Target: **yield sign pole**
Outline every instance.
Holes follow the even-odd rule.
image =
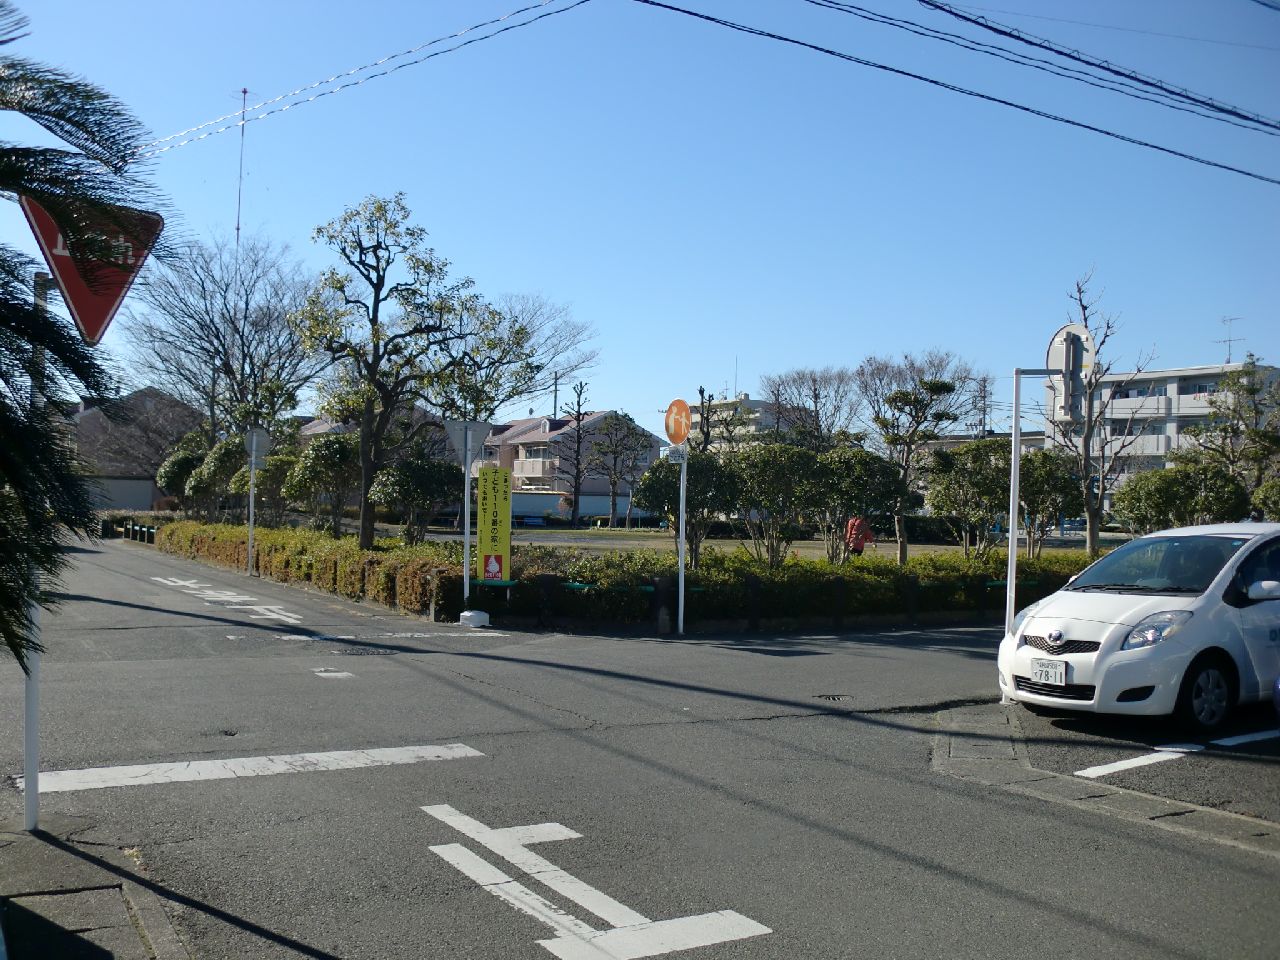
[[[28,670],[24,685],[24,794],[25,808],[24,827],[28,832],[38,829],[39,812],[39,680],[41,655],[37,649],[28,654]],[[44,354],[38,353],[36,361],[36,375],[31,385],[30,405],[34,413],[43,405],[44,373]],[[47,292],[50,282],[49,275],[37,272],[34,278],[35,307],[38,314],[43,317],[47,310]],[[39,642],[41,609],[38,601],[33,599],[29,606],[32,636]]]
[[[86,342],[94,346],[100,341],[165,225],[159,214],[115,206],[109,222],[102,225],[101,237],[114,253],[110,259],[92,259],[78,263],[67,243],[62,229],[44,207],[30,197],[21,196],[20,204],[67,306]]]

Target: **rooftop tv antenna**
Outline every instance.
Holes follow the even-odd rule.
[[[1220,322],[1227,327],[1227,337],[1213,342],[1224,344],[1227,346],[1227,351],[1226,364],[1232,363],[1232,344],[1235,342],[1242,342],[1244,338],[1235,338],[1231,336],[1231,323],[1242,318],[1236,317],[1223,317]]]

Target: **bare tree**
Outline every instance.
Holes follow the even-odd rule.
[[[920,356],[906,354],[899,360],[881,357],[869,357],[853,372],[858,392],[865,405],[865,422],[869,445],[896,465],[901,483],[894,511],[898,563],[905,563],[908,550],[905,516],[919,501],[919,479],[927,442],[939,438],[944,427],[958,420],[971,408],[970,389],[974,375],[969,365],[948,351],[931,350]]]
[[[592,435],[589,462],[592,471],[606,478],[610,491],[610,513],[608,527],[615,527],[618,490],[623,483],[630,483],[629,492],[634,490],[634,483],[628,478],[636,478],[643,473],[653,446],[653,437],[625,413],[609,413],[601,421]],[[628,504],[628,526],[630,526],[630,504]]]
[[[1053,446],[1067,453],[1080,486],[1086,523],[1086,547],[1091,557],[1098,553],[1099,535],[1108,491],[1115,486],[1128,452],[1148,430],[1153,418],[1141,415],[1141,405],[1136,405],[1123,416],[1113,416],[1112,404],[1142,372],[1150,361],[1149,357],[1140,358],[1133,371],[1122,375],[1112,374],[1114,362],[1104,356],[1107,345],[1118,329],[1117,318],[1097,311],[1098,298],[1089,295],[1088,287],[1092,274],[1088,274],[1077,281],[1068,296],[1071,301],[1071,321],[1084,325],[1093,339],[1095,354],[1092,365],[1083,373],[1079,412],[1062,413],[1063,405],[1055,395],[1053,410],[1046,418],[1049,440]]]
[[[849,432],[855,423],[861,406],[861,399],[857,391],[855,371],[839,367],[802,368],[775,375],[766,375],[761,382],[762,389],[775,405],[779,428],[789,442],[819,452],[832,448],[836,435]]]
[[[248,239],[237,249],[225,242],[195,243],[151,271],[139,292],[147,311],[129,316],[126,330],[141,377],[206,414],[212,444],[225,428],[234,431],[276,420],[293,408],[298,396],[331,362],[327,354],[306,348],[288,316],[304,304],[309,282],[284,249],[262,239]]]
[[[580,517],[580,504],[582,483],[589,469],[589,459],[590,451],[583,425],[589,413],[584,406],[588,384],[580,381],[572,387],[573,399],[562,407],[562,418],[568,420],[571,425],[569,429],[560,434],[552,444],[552,451],[557,460],[557,474],[569,482],[571,490],[571,525],[576,527]]]
[[[592,367],[599,353],[588,345],[595,332],[589,324],[574,320],[567,307],[553,303],[540,296],[508,294],[491,304],[475,298],[464,301],[454,318],[455,336],[442,344],[436,355],[436,373],[428,380],[427,399],[446,419],[492,420],[500,409],[516,402],[538,399],[552,393],[555,378],[572,377]]]

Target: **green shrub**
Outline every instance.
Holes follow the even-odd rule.
[[[985,610],[995,613],[1003,604],[1006,556],[998,552],[980,560],[953,553],[919,554],[901,568],[889,557],[870,553],[839,566],[792,556],[772,570],[740,547],[729,552],[705,547],[698,570],[687,572],[686,614],[692,620],[847,618],[880,614]],[[413,613],[453,621],[462,613],[461,543],[430,541],[407,548],[397,540],[378,540],[373,550],[359,551],[354,538],[337,539],[309,530],[271,529],[256,531],[255,548],[260,575],[280,581],[308,583],[321,590],[357,600],[366,598]],[[654,579],[677,577],[677,559],[672,553],[638,549],[601,555],[563,547],[516,545],[512,559],[513,588],[474,586],[471,606],[494,614],[533,617],[542,613],[605,625],[644,622],[651,616]],[[176,521],[159,528],[156,544],[165,552],[243,570],[248,552],[245,527]],[[1017,602],[1020,607],[1060,588],[1088,562],[1084,551],[1050,553],[1033,560],[1019,558]],[[546,611],[541,575],[555,578]],[[564,582],[589,585],[587,589],[566,589]]]

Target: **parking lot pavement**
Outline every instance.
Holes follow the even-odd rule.
[[[1025,740],[1028,759],[1032,767],[1183,802],[1280,823],[1280,723],[1269,704],[1242,708],[1229,728],[1211,737],[1190,738],[1167,718],[1111,717],[1065,713],[1035,713],[1021,706],[1012,710]]]

